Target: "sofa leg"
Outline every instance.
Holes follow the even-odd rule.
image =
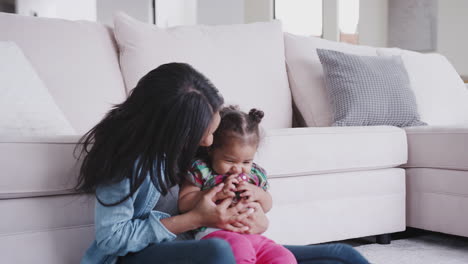
[[[377,235],[376,238],[376,243],[378,244],[387,245],[385,244],[390,244],[391,242],[391,234],[380,234],[382,235]]]

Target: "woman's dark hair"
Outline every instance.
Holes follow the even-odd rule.
[[[128,178],[130,183],[130,192],[120,201],[110,204],[106,204],[97,197],[98,201],[102,204],[108,206],[119,204],[132,196],[149,174],[153,183],[163,195],[167,194],[169,188],[181,182],[183,178],[183,173],[187,171],[200,143],[216,112],[220,109],[223,103],[223,98],[211,82],[204,76],[189,65],[184,63],[168,63],[160,66],[146,74],[138,83],[124,102],[113,107],[101,121],[82,137],[76,148],[81,147],[80,158],[83,157],[76,190],[93,193],[99,185],[115,183]]]
[[[226,106],[220,112],[221,120],[218,128],[213,135],[214,136],[212,148],[210,149],[222,147],[230,138],[235,138],[243,141],[244,143],[249,144],[258,145],[260,141],[260,134],[259,125],[264,116],[264,112],[257,109],[251,109],[248,114],[240,110],[238,106]]]

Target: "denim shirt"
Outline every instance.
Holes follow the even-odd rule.
[[[142,250],[150,244],[173,240],[177,237],[168,230],[159,220],[170,216],[169,214],[153,210],[161,195],[151,181],[148,175],[145,180],[135,193],[127,200],[117,205],[108,207],[102,205],[96,199],[95,212],[95,240],[86,252],[81,262],[82,264],[93,263],[116,263],[118,257],[123,256],[130,252],[136,252]],[[100,200],[106,203],[117,202],[129,193],[130,187],[129,180],[126,179],[118,183],[102,186],[97,188],[96,193]]]

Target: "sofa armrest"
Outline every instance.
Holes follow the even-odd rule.
[[[406,168],[426,168],[452,170],[468,171],[468,126],[423,126],[419,127],[405,128],[407,134],[409,154],[408,163],[403,166]]]
[[[407,162],[407,144],[405,132],[400,128],[385,126],[367,127],[320,127],[280,129],[268,130],[260,147],[255,161],[265,168],[268,172],[270,177],[283,177],[352,171],[369,170],[396,167]]]
[[[73,193],[73,188],[76,182],[76,177],[79,169],[79,165],[73,154],[76,144],[81,136],[61,136],[57,137],[0,137],[0,168],[2,168],[0,180],[0,199],[5,199],[31,197],[54,195]]]

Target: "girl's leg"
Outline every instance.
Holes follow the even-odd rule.
[[[257,264],[297,264],[295,257],[288,249],[261,235],[247,235],[247,237],[251,242],[253,244],[257,254]]]
[[[299,264],[370,264],[360,253],[350,246],[343,244],[328,244],[326,245],[298,246],[284,246],[288,249],[294,254]]]
[[[223,263],[236,264],[230,245],[224,241],[219,239],[210,239],[212,240],[196,241],[179,241],[159,243],[151,245],[139,252],[135,253],[130,253],[124,257],[120,257],[118,263],[129,264],[135,263],[144,264],[164,263],[183,264],[216,264]]]
[[[212,233],[202,238],[202,240],[216,238],[222,239],[226,241],[230,244],[235,259],[237,264],[255,264],[257,260],[256,256],[256,252],[254,248],[249,240],[246,235],[241,234],[228,231],[221,230]]]

